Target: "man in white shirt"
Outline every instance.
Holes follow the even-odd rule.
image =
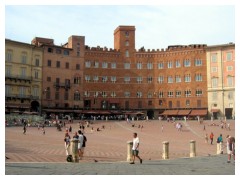
[[[133,133],[133,148],[132,146],[133,161],[129,164],[135,164],[134,160],[135,162],[135,157],[137,157],[140,161],[141,165],[142,164],[142,160],[139,156],[138,153],[139,155],[139,138],[137,137],[137,133]]]

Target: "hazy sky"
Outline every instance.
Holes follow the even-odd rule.
[[[113,31],[120,25],[134,25],[136,29],[135,37],[136,41],[136,50],[143,46],[147,49],[156,49],[165,48],[169,45],[207,44],[208,45],[223,44],[231,42],[235,42],[235,7],[230,5],[201,5],[188,5],[177,6],[169,5],[121,5],[91,5],[74,5],[51,6],[49,5],[41,6],[5,5],[5,37],[14,40],[22,42],[30,43],[34,37],[44,37],[54,39],[55,44],[58,45],[66,43],[69,36],[76,35],[85,36],[85,44],[91,46],[97,46],[113,48],[114,44]]]

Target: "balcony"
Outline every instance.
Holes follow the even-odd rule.
[[[27,100],[31,100],[33,96],[31,95],[27,95],[13,94],[5,94],[5,99],[9,100],[16,99]]]
[[[30,84],[32,79],[31,76],[27,76],[17,75],[5,74],[5,79],[14,80],[16,83],[17,81],[17,80],[21,82],[22,81],[29,82]]]
[[[56,88],[61,88],[70,89],[71,87],[72,86],[68,83],[69,84],[63,83],[56,83],[55,81],[54,86]]]

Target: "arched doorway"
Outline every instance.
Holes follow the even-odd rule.
[[[31,110],[34,112],[39,112],[39,106],[40,106],[38,101],[32,101],[31,104]]]

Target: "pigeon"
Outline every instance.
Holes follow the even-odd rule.
[[[98,162],[98,161],[94,159],[94,162]]]
[[[6,159],[10,159],[10,158],[6,156],[5,155]]]

